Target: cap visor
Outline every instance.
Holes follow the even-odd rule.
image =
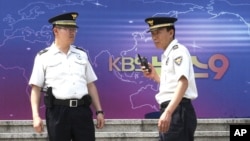
[[[66,27],[79,28],[77,25],[59,25],[57,24],[56,26]]]
[[[150,28],[147,32],[147,33],[160,29],[158,28],[152,28],[151,30]]]

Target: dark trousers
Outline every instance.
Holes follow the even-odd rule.
[[[172,119],[170,125],[169,131],[166,133],[160,133],[160,141],[194,141],[194,135],[196,128],[197,124],[197,120],[195,111],[191,102],[191,100],[184,98],[182,100],[174,112],[172,116]],[[165,103],[161,104],[161,113],[164,111],[167,106],[169,102],[163,102]]]
[[[66,106],[56,105],[52,107],[54,108],[47,108],[46,111],[46,123],[48,132],[49,140],[50,141],[95,141],[95,130],[92,116],[93,114],[89,106],[70,107]]]

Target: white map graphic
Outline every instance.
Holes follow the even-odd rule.
[[[231,0],[210,0],[204,1],[184,0],[130,0],[126,1],[86,0],[73,1],[67,0],[54,2],[54,1],[43,0],[36,2],[29,0],[17,2],[14,8],[6,1],[1,1],[1,12],[0,16],[1,20],[0,39],[0,81],[1,87],[0,101],[2,109],[0,111],[0,119],[24,118],[31,118],[31,113],[29,101],[30,92],[28,83],[33,64],[33,60],[37,52],[45,47],[50,45],[53,40],[53,36],[51,31],[51,27],[46,20],[51,16],[62,12],[75,11],[80,11],[80,18],[78,22],[80,26],[76,43],[87,50],[92,64],[101,82],[96,83],[100,86],[100,92],[104,107],[111,108],[106,112],[108,118],[119,117],[136,118],[143,117],[145,113],[158,111],[160,106],[155,102],[154,96],[158,91],[158,84],[144,78],[140,72],[136,71],[129,71],[127,72],[114,70],[108,72],[109,58],[115,59],[118,57],[135,57],[136,54],[142,52],[148,56],[152,52],[153,55],[160,55],[161,51],[156,51],[151,40],[150,34],[146,33],[147,29],[144,19],[149,16],[171,16],[180,18],[178,27],[186,36],[182,36],[182,32],[176,35],[191,49],[193,53],[198,53],[204,50],[209,51],[221,46],[221,44],[212,45],[213,41],[227,43],[227,47],[232,47],[232,51],[236,50],[237,43],[241,42],[241,48],[238,52],[250,51],[243,47],[249,47],[249,14],[246,14],[250,6],[250,2],[246,0],[233,1]],[[230,27],[218,24],[218,32],[209,29],[211,23],[215,21],[219,23],[220,19],[228,21]],[[248,95],[250,92],[249,85],[249,80],[245,80],[246,85],[240,90]],[[110,99],[116,100],[113,104],[124,103],[120,108],[111,105]],[[219,35],[225,36],[218,38],[210,38],[214,32]],[[184,23],[193,24],[200,24],[191,28]],[[118,113],[121,109],[130,113]],[[225,112],[225,117],[235,113],[230,113]],[[203,34],[205,38],[200,38],[198,33]],[[28,111],[19,112],[26,108]],[[219,32],[220,27],[224,34]],[[218,51],[224,51],[222,47]],[[235,27],[231,26],[234,21]],[[195,16],[199,17],[198,22]],[[226,29],[230,29],[227,34]],[[122,65],[120,61],[117,65]],[[120,91],[123,95],[119,96]],[[43,104],[40,108],[44,109]],[[207,27],[198,27],[205,25]],[[110,87],[117,86],[114,88]]]

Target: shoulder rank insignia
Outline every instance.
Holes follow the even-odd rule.
[[[75,48],[85,52],[86,51],[82,48],[75,46]]]
[[[175,58],[174,60],[177,65],[180,65],[182,62],[182,58],[183,60],[182,56]]]
[[[173,47],[174,51],[176,49],[178,49],[178,45],[174,45]]]
[[[40,55],[41,55],[49,50],[47,49],[49,48],[46,48],[37,53]]]

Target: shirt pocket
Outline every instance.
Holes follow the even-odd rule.
[[[60,61],[50,61],[47,66],[46,71],[46,77],[49,78],[57,78],[57,77],[62,75],[64,68],[63,70],[62,62]]]
[[[172,65],[174,65],[172,60],[169,59],[167,63],[162,66],[161,82],[161,83],[165,83],[169,80],[171,79],[171,78],[174,74],[174,66]]]
[[[166,64],[162,66],[163,68],[164,73],[173,73],[174,71],[174,66],[173,62],[174,64],[173,60],[169,59]]]
[[[74,60],[72,64],[71,73],[72,71],[73,75],[76,75],[81,77],[85,77],[87,66],[87,61],[83,60]]]

